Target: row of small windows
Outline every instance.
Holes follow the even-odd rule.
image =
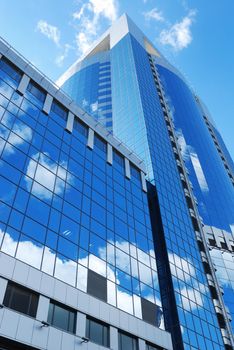
[[[29,289],[12,282],[8,282],[3,302],[3,305],[18,312],[22,313],[31,317],[36,318],[36,316],[39,300],[39,294],[34,292]],[[76,334],[77,316],[77,311],[53,300],[50,300],[47,322],[42,320],[44,324],[53,326],[64,331]],[[110,347],[110,329],[108,324],[87,316],[86,319],[86,338],[92,342],[105,347]],[[138,340],[139,339],[119,330],[118,335],[119,350],[138,350]],[[146,350],[156,350],[161,348],[146,343]]]
[[[22,72],[12,63],[3,56],[0,60],[0,68],[10,76],[14,80],[19,83],[22,76]],[[42,103],[44,103],[46,96],[47,92],[31,79],[28,85],[27,90],[29,92],[37,99]],[[58,100],[53,99],[51,110],[53,112],[64,120],[67,120],[68,111]],[[88,126],[81,121],[75,118],[73,127],[79,132],[86,137],[88,136]],[[106,141],[95,134],[95,144],[98,148],[104,152],[106,152],[107,145]],[[124,167],[124,158],[119,152],[114,150],[113,154],[113,158],[120,166]],[[136,169],[131,163],[131,173],[135,178],[140,179],[140,173],[138,169]],[[110,62],[105,62],[100,64],[100,69],[110,66]],[[112,121],[106,123],[108,127],[112,125]],[[106,107],[109,108],[109,106]]]
[[[2,57],[0,61],[0,69],[6,73],[14,80],[19,83],[23,75],[19,68],[14,65],[14,64],[4,57]],[[47,92],[36,83],[32,80],[31,79],[27,87],[27,91],[28,91],[41,102],[43,103],[45,100]],[[65,120],[67,119],[68,109],[64,108],[62,104],[54,99],[53,100],[51,110]]]

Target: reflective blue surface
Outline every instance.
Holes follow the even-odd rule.
[[[203,267],[184,193],[178,172],[167,129],[152,74],[147,53],[130,33],[123,38],[110,50],[112,97],[112,111],[113,133],[138,154],[146,163],[148,179],[156,185],[166,243],[167,256],[169,261],[175,299],[183,344],[185,349],[220,349],[224,348],[218,323]],[[146,283],[148,273],[140,273],[140,267],[139,272],[143,279],[140,285],[134,279],[133,284],[137,290],[142,289],[141,285]],[[118,293],[124,288],[129,289],[129,281],[125,281],[120,278],[120,285]],[[164,294],[170,293],[167,289],[163,289]],[[147,249],[142,240],[142,248]],[[99,60],[98,54],[93,60]],[[174,337],[176,343],[177,337],[175,332]],[[124,227],[120,230],[124,233]]]
[[[90,150],[87,146],[88,128],[76,119],[72,135],[65,131],[67,111],[54,101],[49,117],[42,112],[42,103],[39,92],[33,94],[28,90],[23,98],[15,90],[19,83],[0,70],[0,188],[0,246],[2,251],[73,286],[86,292],[88,268],[107,278],[107,302],[142,319],[141,297],[147,299],[160,307],[161,303],[157,275],[157,271],[147,197],[146,193],[142,191],[142,185],[139,171],[131,165],[131,181],[125,177],[124,158],[114,151],[112,166],[106,163],[107,151],[106,143],[95,135],[94,149]],[[163,319],[160,326],[163,328]]]
[[[174,291],[184,347],[186,349],[223,349],[223,344],[219,327],[208,286],[189,213],[166,126],[149,63],[148,55],[141,45],[128,33],[113,49],[111,53],[113,92],[112,90],[113,104],[113,133],[136,151],[146,162],[149,176],[151,181],[156,184],[168,255]]]
[[[231,232],[231,226],[234,222],[234,190],[223,163],[220,157],[207,127],[199,110],[195,100],[186,84],[177,76],[162,66],[158,66],[160,75],[170,107],[173,113],[174,123],[181,148],[183,157],[190,173],[190,178],[194,187],[194,193],[198,200],[198,204],[199,212],[202,217],[205,224],[219,228]]]
[[[110,55],[108,51],[105,52],[96,54],[96,55],[83,61],[80,69],[67,80],[65,82],[62,87],[73,99],[80,106],[102,124],[110,130],[112,129],[112,110],[111,87],[111,74]]]
[[[173,118],[179,143],[181,147],[182,153],[186,166],[189,171],[189,177],[193,185],[193,191],[198,201],[198,209],[205,225],[207,225],[227,231],[230,235],[234,228],[234,189],[223,162],[219,154],[199,108],[192,94],[186,84],[175,74],[162,66],[158,65],[159,72],[165,92],[168,103],[173,114]],[[234,278],[233,274],[234,268],[232,254],[231,252],[223,252],[216,249],[211,251],[211,256],[218,270],[217,275],[218,279],[224,290],[224,301],[231,313],[234,320],[234,305],[232,300],[234,299]],[[233,168],[233,162],[217,129],[213,126],[217,138],[231,168]],[[234,324],[232,320],[232,326],[234,331]]]

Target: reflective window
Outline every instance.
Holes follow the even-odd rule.
[[[75,129],[81,133],[82,135],[87,136],[88,134],[88,127],[83,123],[76,118],[74,121],[74,126],[73,124],[74,129]]]
[[[107,146],[105,141],[99,137],[99,136],[95,134],[95,137],[94,142],[95,146],[99,148],[101,150],[105,152],[106,152],[106,146]]]
[[[58,101],[54,100],[53,101],[52,105],[51,110],[58,115],[63,119],[66,120],[67,118],[67,111]]]
[[[53,301],[50,301],[48,317],[48,323],[51,325],[61,329],[75,334],[76,328],[76,311],[69,308],[64,307],[64,306]]]
[[[3,303],[5,306],[22,313],[28,315],[32,317],[36,317],[37,308],[38,304],[38,299],[39,299],[38,295],[30,290],[18,285],[9,282],[6,291]]]
[[[31,80],[30,81],[28,85],[27,90],[39,100],[42,102],[46,101],[45,100],[46,94],[42,89],[41,87],[36,84],[36,83]]]
[[[125,165],[124,164],[124,159],[122,155],[121,157],[121,154],[115,150],[113,152],[113,158],[115,162],[121,166]]]
[[[19,82],[22,76],[22,74],[20,70],[12,63],[4,57],[0,59],[0,69],[1,69],[6,73],[14,80],[18,82]]]
[[[142,319],[141,297],[153,301],[160,300],[159,286],[157,280],[155,264],[150,267],[150,257],[153,253],[152,234],[146,195],[142,190],[141,183],[133,175],[130,180],[125,179],[123,155],[115,149],[112,167],[106,164],[106,141],[96,135],[94,139],[95,145],[91,151],[87,146],[88,126],[76,117],[72,134],[65,133],[67,109],[55,101],[48,118],[41,110],[42,103],[35,95],[39,96],[38,86],[32,83],[24,96],[20,96],[13,90],[17,85],[8,77],[3,83],[11,82],[10,90],[3,88],[6,92],[4,105],[11,106],[8,110],[0,109],[2,145],[0,173],[0,220],[4,226],[0,232],[1,250],[6,253],[73,286]],[[89,105],[98,101],[98,91],[103,89],[103,84],[87,102],[91,110],[94,106]],[[94,68],[98,73],[99,63]],[[6,75],[0,70],[1,78]],[[91,68],[90,74],[95,74]],[[105,117],[110,117],[107,111]]]
[[[105,324],[93,319],[89,318],[87,318],[86,321],[86,337],[90,339],[90,341],[91,341],[97,344],[107,347],[109,347],[109,327]]]
[[[138,345],[137,338],[131,336],[125,333],[119,331],[119,350],[138,350]]]
[[[140,180],[140,172],[135,166],[131,164],[131,169],[130,167],[131,171],[131,175],[137,179],[138,180]]]

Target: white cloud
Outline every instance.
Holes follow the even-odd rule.
[[[69,51],[74,48],[73,46],[69,44],[65,44],[64,46],[64,50],[63,51],[61,55],[60,53],[59,57],[58,55],[55,61],[56,65],[60,67],[63,65],[64,61],[68,55]]]
[[[96,103],[91,104],[91,108],[92,112],[96,112],[98,109],[98,101],[94,102]]]
[[[194,153],[195,151],[191,145],[187,144],[185,139],[184,137],[181,129],[177,129],[176,132],[177,137],[179,146],[180,146],[181,153],[182,157],[185,162],[190,160],[190,153],[192,152]]]
[[[173,275],[186,282],[190,282],[188,281],[192,278],[191,277],[195,276],[195,270],[190,260],[185,258],[182,258],[175,254],[170,253],[169,255],[170,267],[172,275]],[[185,271],[185,275],[184,273]]]
[[[191,26],[194,21],[194,18],[196,14],[196,10],[190,10],[190,11],[187,16],[183,18],[181,22],[177,22],[168,29],[165,29],[161,31],[159,39],[162,44],[165,45],[170,45],[175,51],[179,51],[186,47],[191,43],[192,39]]]
[[[66,168],[67,166],[66,162],[61,162],[59,166],[48,157],[49,155],[38,152],[37,154],[33,155],[33,159],[39,159],[39,163],[38,163],[32,159],[29,161],[26,173],[25,179],[28,190],[30,190],[31,186],[31,181],[29,178],[35,179],[39,183],[43,185],[43,186],[34,183],[32,190],[32,193],[39,197],[43,199],[48,199],[51,197],[51,193],[47,190],[54,191],[58,195],[62,194],[64,190],[65,183],[62,179],[66,179],[66,175],[69,177],[69,181],[71,184],[71,174],[67,172]],[[57,171],[61,179],[59,177],[56,177]]]
[[[203,306],[203,296],[197,289],[187,288],[186,287],[181,290],[181,299],[183,308],[188,311],[190,311],[191,308],[193,310]],[[194,302],[192,304],[190,301],[190,300]]]
[[[178,279],[176,282],[180,284],[180,288],[176,288],[176,290],[181,296],[181,300],[180,304],[182,305],[184,309],[188,311],[199,308],[204,306],[204,296],[207,292],[205,285],[197,281],[196,276],[196,272],[194,267],[190,259],[185,257],[182,258],[175,254],[170,253],[169,256],[170,267],[173,279]],[[191,284],[194,287],[190,287]]]
[[[83,4],[79,11],[72,14],[75,21],[76,19],[78,32],[76,36],[76,41],[79,53],[82,55],[88,50],[90,46],[97,36],[98,32],[100,29],[100,24],[101,20],[106,19],[110,23],[116,20],[118,11],[117,0],[89,0],[84,4]]]
[[[58,47],[60,44],[60,30],[55,26],[51,25],[44,20],[39,20],[41,21],[38,21],[36,29],[44,35],[49,39],[52,40]]]
[[[209,189],[202,167],[197,154],[195,152],[191,152],[190,155],[191,160],[196,176],[200,187],[203,192],[208,192],[209,190]]]
[[[17,245],[17,241],[15,241],[6,231],[5,236],[2,245],[1,250],[6,253],[13,256],[15,255],[15,253]],[[4,233],[1,229],[1,237],[3,238]]]
[[[191,145],[187,144],[185,139],[181,130],[178,129],[176,132],[178,140],[179,145],[181,150],[182,157],[184,161],[191,161],[192,164],[200,187],[202,192],[207,192],[209,191],[209,187],[207,182],[198,156],[194,149]]]
[[[131,314],[133,314],[133,299],[132,295],[128,294],[129,293],[124,292],[118,288],[117,289],[117,307]]]
[[[229,289],[231,285],[234,290],[234,257],[233,257],[231,252],[226,251],[226,252],[222,251],[219,249],[213,248],[210,252],[211,257],[213,262],[215,263],[217,277],[220,283],[224,288],[224,293],[225,291],[225,287]]]
[[[38,246],[29,240],[24,240],[26,241],[20,241],[18,245],[17,253],[16,257],[20,260],[21,260],[37,268],[40,268],[40,266],[42,258],[43,250],[43,246]]]
[[[70,284],[75,285],[76,281],[76,275],[77,267],[77,263],[69,259],[63,258],[63,259],[57,256],[56,258],[56,262],[54,276],[61,280]]]
[[[13,131],[10,134],[8,140],[9,143],[6,144],[5,151],[7,155],[14,154],[15,150],[16,149],[12,146],[18,146],[22,145],[25,141],[30,141],[32,137],[32,132],[31,128],[26,125],[22,123],[15,123],[13,127]],[[1,127],[0,130],[0,135],[3,139],[7,139],[8,132],[6,129]],[[9,128],[11,128],[11,124],[10,119],[7,114],[4,117],[4,124]],[[6,142],[4,140],[2,143],[2,149]]]
[[[26,237],[18,243],[10,234],[6,232],[4,238],[2,246],[2,251],[13,256],[16,254],[16,258],[26,263],[51,275],[53,275],[57,278],[74,286],[77,285],[78,288],[86,292],[87,286],[87,269],[83,266],[87,266],[95,272],[104,276],[108,275],[108,302],[116,306],[116,301],[119,308],[131,314],[135,312],[136,316],[142,317],[140,297],[124,290],[119,287],[119,283],[118,276],[115,276],[115,269],[107,265],[106,262],[92,254],[90,254],[83,258],[78,260],[79,265],[74,261],[57,255],[48,247],[37,244]],[[144,297],[154,303],[154,297],[150,294]],[[0,228],[0,243],[4,233]],[[122,268],[126,267],[125,258],[122,262]],[[161,301],[157,299],[157,305],[161,307]],[[159,328],[165,328],[162,321]],[[104,254],[104,250],[99,248],[101,254]],[[76,284],[77,266],[78,270],[77,282]],[[119,248],[122,243],[118,243]],[[117,285],[110,281],[110,280],[115,282]],[[123,243],[122,248],[125,242],[121,242]],[[133,309],[133,303],[134,305],[134,312]]]
[[[164,22],[165,20],[163,15],[161,11],[160,12],[157,8],[153,8],[153,9],[147,12],[144,12],[143,14],[146,20],[155,20],[160,22]]]

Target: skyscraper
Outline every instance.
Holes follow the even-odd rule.
[[[158,51],[128,16],[124,15],[110,28],[80,61],[75,63],[58,81],[66,92],[110,131],[145,160],[148,180],[154,185],[160,209],[162,224],[162,235],[165,239],[165,243],[175,298],[174,306],[177,311],[179,325],[183,326],[181,343],[190,343],[193,347],[203,348],[202,341],[209,348],[209,343],[196,337],[199,310],[209,304],[209,298],[213,299],[222,332],[225,340],[224,322],[233,344],[231,320],[234,315],[234,275],[234,250],[233,227],[234,218],[233,163],[218,131],[205,106],[188,86],[183,77]],[[171,326],[167,311],[167,303],[170,298],[170,287],[167,295],[161,286],[162,299],[164,307],[166,328],[176,327],[175,317]],[[207,335],[210,324],[203,320],[202,327]],[[189,287],[191,282],[196,291],[191,291]],[[213,266],[208,266],[212,257]],[[205,289],[209,285],[211,294]],[[217,270],[215,277],[213,271],[213,267]],[[160,276],[160,282],[165,277]],[[185,263],[177,262],[182,259]]]
[[[232,162],[220,136],[203,104],[189,89],[183,78],[161,55],[130,19],[125,14],[103,35],[82,60],[72,66],[59,81],[68,94],[64,93],[3,41],[0,42],[0,116],[1,120],[0,177],[0,224],[0,346],[4,349],[99,349],[110,348],[114,350],[197,349],[232,349],[233,342],[229,316],[224,303],[231,309],[233,292],[229,286],[231,257],[233,246],[231,229],[232,221]],[[223,297],[220,285],[225,271],[228,276],[225,280]],[[216,260],[215,269],[211,258]],[[222,216],[218,204],[222,205]]]

